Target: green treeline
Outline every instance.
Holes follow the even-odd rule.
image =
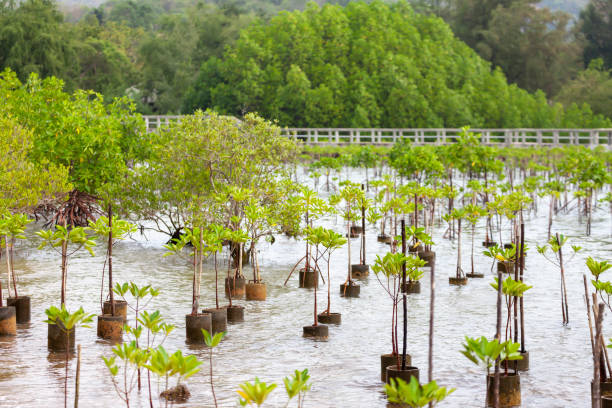
[[[208,107],[230,114],[255,111],[286,126],[337,127],[458,127],[468,124],[477,127],[555,127],[604,126],[608,121],[593,115],[589,107],[572,104],[565,110],[559,105],[550,105],[542,91],[531,94],[515,85],[509,85],[500,69],[494,69],[463,42],[456,38],[447,24],[438,17],[414,12],[407,3],[401,2],[388,6],[379,1],[369,4],[354,2],[344,7],[311,5],[303,12],[282,13],[266,23],[255,22],[243,31],[235,45],[227,50],[222,59],[212,58],[203,65],[198,79],[186,98],[186,111]]]
[[[252,111],[289,126],[395,126],[580,127],[607,127],[612,116],[612,29],[607,22],[612,15],[612,0],[591,0],[574,21],[570,15],[543,7],[529,0],[454,0],[372,1],[240,0],[110,0],[95,8],[77,8],[47,0],[0,0],[0,69],[11,68],[21,81],[27,81],[30,73],[63,79],[66,90],[93,89],[110,102],[115,97],[131,97],[138,112],[161,114],[190,113],[199,108],[212,108],[239,116]]]

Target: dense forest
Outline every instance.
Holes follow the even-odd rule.
[[[253,110],[284,125],[303,126],[571,126],[607,126],[612,113],[612,25],[612,0],[534,2],[530,0],[432,0],[355,2],[346,0],[307,2],[303,0],[112,0],[104,2],[89,0],[66,0],[60,4],[50,0],[0,0],[0,69],[11,68],[23,82],[31,73],[63,79],[66,90],[93,89],[110,102],[114,97],[127,96],[133,99],[140,113],[189,113],[198,108],[213,108],[237,116]]]

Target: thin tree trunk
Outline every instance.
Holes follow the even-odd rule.
[[[81,352],[81,346],[80,343],[77,347],[77,363],[76,372],[75,387],[75,391],[74,408],[78,408],[79,394],[80,378],[80,374]]]
[[[403,339],[402,360],[401,369],[404,370],[406,369],[406,363],[407,341],[407,296],[405,290],[403,293]],[[406,239],[405,222],[402,218],[401,223],[402,252],[405,256],[406,252]],[[406,264],[404,261],[402,264],[402,283],[400,288],[404,287],[406,283]]]
[[[496,322],[496,334],[495,338],[501,343],[502,310],[502,288],[503,284],[502,277],[502,272],[498,269],[498,287],[497,296],[496,311],[497,315]],[[498,408],[500,406],[499,397],[500,373],[499,358],[495,361],[494,384],[494,407]]]
[[[11,295],[11,268],[9,252],[9,244],[8,235],[5,235],[5,253],[7,268],[7,286],[8,296],[10,299]]]
[[[593,305],[593,310],[596,317],[596,337],[594,357],[593,359],[594,363],[593,374],[594,372],[593,383],[593,391],[592,404],[593,408],[601,408],[600,369],[600,355],[603,344],[602,341],[602,325],[604,310],[604,304],[600,303],[599,305]]]
[[[561,244],[560,242],[559,235],[557,232],[556,237],[557,243],[559,246],[559,256],[560,268],[562,284],[562,304],[563,312],[564,324],[568,324],[569,322],[568,304],[567,299],[567,294],[564,269]]]
[[[211,383],[211,387],[214,403],[216,408],[218,406],[217,403],[214,387],[213,380],[213,370],[212,349],[210,349],[210,371]]]
[[[115,316],[116,312],[115,307],[114,296],[112,284],[113,283],[112,270],[112,249],[113,245],[112,224],[112,206],[113,205],[109,204],[108,215],[108,224],[109,228],[108,245],[107,251],[108,257],[109,284],[109,291],[111,306],[111,315]]]

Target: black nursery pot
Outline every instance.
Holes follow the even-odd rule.
[[[499,399],[501,407],[513,407],[521,405],[521,398],[520,377],[518,373],[509,372],[507,376],[500,372]],[[494,406],[494,374],[489,374],[487,377],[487,407],[491,407]]]
[[[227,331],[227,308],[212,308],[208,309],[203,309],[201,313],[211,313],[212,331],[211,335],[218,333]]]
[[[466,277],[469,278],[484,278],[484,274],[482,273],[466,273]]]
[[[318,281],[318,274],[315,270],[311,269],[307,270],[303,269],[299,271],[299,288],[314,288]]]
[[[16,336],[16,309],[12,305],[7,307],[0,307],[0,336]]]
[[[421,289],[420,281],[408,281],[400,286],[403,293],[412,294],[416,294],[420,293]]]
[[[391,379],[394,378],[396,379],[399,378],[403,380],[409,384],[411,377],[415,377],[419,381],[419,370],[417,367],[409,366],[408,363],[408,357],[407,355],[406,364],[406,368],[404,371],[395,364],[391,365],[386,368],[386,383],[390,384]]]
[[[496,242],[492,241],[483,241],[482,244],[482,246],[487,247],[487,248],[492,247],[496,245]]]
[[[347,297],[355,298],[359,297],[360,291],[360,286],[352,282],[348,282],[350,283],[340,285],[340,296],[349,298]]]
[[[227,311],[227,322],[230,323],[236,323],[243,322],[244,320],[244,306],[233,305],[231,306],[226,306],[225,308]]]
[[[210,333],[212,330],[212,317],[210,313],[203,313],[194,315],[190,314],[186,315],[186,342],[194,344],[200,344],[205,343],[203,334],[201,329],[206,329]]]
[[[612,395],[610,396],[602,396],[601,399],[601,404],[602,408],[612,408]]]
[[[65,346],[68,346],[68,351],[74,350],[75,346],[75,327],[68,331],[68,342],[67,339],[67,334],[62,323],[58,322],[55,324],[48,324],[48,349],[53,352],[62,352],[67,350]]]
[[[351,277],[355,279],[359,279],[367,277],[369,274],[369,265],[359,264],[352,264],[351,267]]]
[[[340,325],[341,323],[341,314],[339,313],[334,313],[330,312],[329,314],[325,312],[317,315],[318,322],[325,324],[331,324]]]
[[[303,327],[303,337],[317,339],[327,339],[329,335],[328,326],[321,324],[306,326]]]
[[[16,323],[21,324],[30,322],[31,318],[31,302],[29,296],[21,296],[17,297],[11,297],[7,298],[7,306],[14,306],[16,310]]]
[[[225,294],[228,298],[231,290],[231,297],[234,299],[242,299],[245,295],[246,278],[242,277],[234,278],[234,277],[225,278]]]

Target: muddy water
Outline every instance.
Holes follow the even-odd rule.
[[[304,244],[278,236],[274,244],[260,244],[262,274],[268,285],[268,300],[262,303],[237,301],[246,307],[246,322],[229,326],[229,333],[214,354],[216,392],[220,407],[237,407],[237,385],[255,377],[280,385],[271,395],[267,406],[282,407],[286,401],[281,379],[296,369],[309,368],[314,385],[306,398],[307,407],[385,407],[385,401],[379,380],[379,354],[390,352],[390,301],[373,274],[363,282],[359,300],[339,298],[338,286],[346,277],[347,252],[345,247],[332,255],[332,311],[342,312],[342,326],[330,328],[330,340],[319,342],[302,339],[302,326],[313,323],[313,291],[297,288],[297,276],[293,276],[287,286],[282,286],[292,265],[302,256]],[[555,230],[572,237],[572,242],[588,249],[567,264],[570,325],[565,328],[561,323],[559,272],[535,251],[536,244],[545,242],[547,221],[544,213],[527,219],[527,242],[531,249],[527,258],[526,281],[534,286],[525,298],[527,347],[531,355],[531,370],[521,375],[523,407],[584,407],[589,405],[591,367],[590,346],[583,293],[582,274],[586,272],[583,260],[588,255],[602,259],[611,259],[612,247],[608,212],[601,210],[594,216],[593,237],[583,238],[584,226],[574,214],[555,219]],[[438,226],[434,234],[437,256],[436,281],[435,360],[434,375],[438,383],[458,389],[441,405],[452,407],[483,407],[485,388],[483,372],[459,353],[464,336],[494,335],[496,293],[488,284],[494,279],[489,259],[481,255],[482,247],[476,247],[476,269],[485,273],[485,279],[472,279],[466,287],[450,287],[447,278],[455,272],[457,243],[442,239],[443,226]],[[59,258],[52,250],[36,251],[34,241],[21,247],[17,261],[22,293],[32,296],[32,323],[20,328],[16,338],[0,338],[0,407],[60,407],[63,402],[63,358],[47,352],[44,309],[59,302],[60,279]],[[193,396],[185,407],[212,407],[207,349],[185,345],[185,314],[190,311],[191,270],[186,258],[162,257],[164,236],[150,233],[119,244],[114,253],[114,274],[117,281],[132,281],[161,288],[161,295],[148,305],[147,310],[161,310],[167,321],[178,326],[164,344],[169,351],[181,349],[205,361],[202,371],[186,381]],[[82,345],[80,407],[122,407],[101,356],[110,356],[111,344],[97,339],[94,328],[77,330],[77,343]],[[78,254],[70,261],[67,296],[69,309],[81,306],[93,314],[99,311],[101,274],[103,257]],[[422,294],[408,296],[408,350],[414,364],[421,369],[421,378],[426,380],[429,289],[430,272],[428,268],[422,282]],[[203,282],[203,307],[214,307],[214,275],[209,264]],[[388,249],[387,245],[377,243],[375,230],[369,226],[367,238],[368,263]],[[131,407],[148,407],[145,389],[132,393]],[[464,270],[469,270],[469,234],[464,234]],[[75,359],[71,359],[70,370],[69,402],[73,397]],[[342,232],[342,222],[327,218],[325,224]],[[612,318],[607,316],[604,329],[608,338],[612,333]],[[353,260],[358,258],[358,240],[352,240]],[[319,305],[321,310],[325,307],[326,299],[322,290]],[[483,229],[479,226],[475,242],[482,241]],[[221,290],[221,304],[227,304]]]

